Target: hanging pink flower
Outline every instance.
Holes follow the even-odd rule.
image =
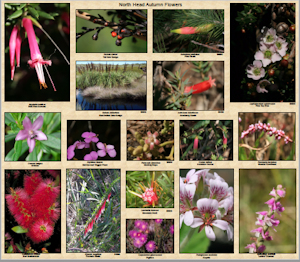
[[[10,39],[9,42],[10,63],[11,71],[11,80],[13,80],[15,69],[15,58],[16,56],[17,66],[20,66],[20,56],[21,40],[20,31],[18,26],[16,25],[15,25],[11,33]]]
[[[27,61],[29,65],[36,70],[40,86],[40,88],[42,87],[47,88],[44,75],[43,68],[42,66],[46,64],[47,65],[51,66],[52,62],[49,60],[44,60],[40,52],[35,33],[33,27],[31,19],[27,18],[23,18],[22,23],[27,33],[27,34],[29,45],[31,56],[31,60]],[[55,90],[56,92],[56,90],[53,84],[54,91]]]

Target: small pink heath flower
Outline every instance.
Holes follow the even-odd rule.
[[[43,118],[44,117],[40,116],[35,120],[33,124],[32,124],[30,119],[26,116],[22,123],[24,128],[23,130],[20,130],[15,139],[16,141],[21,140],[27,139],[27,141],[29,148],[29,152],[30,154],[33,150],[35,146],[35,140],[47,140],[47,136],[41,131],[37,130],[40,129],[42,127],[43,123]]]
[[[253,65],[248,65],[246,69],[247,73],[247,77],[252,79],[257,80],[264,77],[265,75],[265,71],[263,67],[262,69],[262,62],[260,61],[255,60],[253,63]]]
[[[36,70],[40,86],[40,88],[42,87],[47,88],[44,75],[43,68],[42,66],[46,64],[47,65],[51,66],[52,62],[49,60],[44,60],[40,52],[35,33],[33,27],[31,19],[27,18],[23,18],[22,23],[27,33],[27,34],[29,45],[31,56],[31,60],[27,61],[29,65]],[[54,91],[57,91],[56,90],[53,84]]]
[[[145,246],[147,251],[149,252],[153,252],[155,250],[156,246],[155,242],[153,241],[149,241]]]
[[[160,143],[161,142],[157,139],[156,139],[158,135],[159,135],[157,131],[152,134],[149,130],[147,133],[148,138],[145,141],[145,143],[150,145],[150,150],[153,150],[154,146],[155,145],[159,145]]]

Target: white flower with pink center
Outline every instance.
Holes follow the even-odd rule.
[[[271,63],[272,62],[280,61],[282,59],[280,55],[276,52],[276,50],[275,46],[271,45],[273,46],[268,47],[264,44],[261,41],[260,46],[260,50],[255,53],[255,60],[261,60],[264,67],[265,67]]]
[[[180,202],[181,200],[180,209],[180,229],[182,225],[183,220],[185,224],[189,226],[193,223],[194,217],[192,207],[192,202],[196,189],[196,185],[194,184],[184,184],[182,181],[180,184]]]
[[[199,232],[205,227],[206,236],[212,241],[215,241],[216,237],[214,232],[213,230],[213,226],[215,226],[221,229],[222,230],[227,230],[228,228],[228,222],[223,220],[217,219],[216,218],[216,214],[218,210],[219,205],[217,200],[213,199],[203,198],[197,201],[197,208],[201,215],[201,217],[194,217],[194,222],[190,225],[193,229],[194,228],[200,227]]]
[[[288,44],[284,38],[280,37],[278,37],[274,44],[275,47],[277,52],[282,56],[282,57],[286,55],[286,51],[288,50]]]
[[[221,180],[215,179],[210,181],[210,198],[217,199],[219,201],[225,197],[227,195],[228,185],[226,182],[222,182]]]
[[[263,40],[264,44],[269,45],[275,44],[274,43],[277,39],[278,38],[276,34],[276,30],[274,28],[270,28],[265,35],[262,40]]]
[[[252,79],[257,80],[264,77],[265,75],[265,71],[263,67],[262,69],[262,62],[260,61],[255,60],[253,63],[253,65],[248,65],[246,69],[247,71],[247,77]]]

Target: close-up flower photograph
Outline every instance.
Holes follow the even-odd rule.
[[[61,175],[61,170],[5,170],[5,253],[23,253],[27,254],[50,253],[61,253],[61,222],[60,218],[61,214],[60,204],[61,190],[61,185],[60,181]]]
[[[180,214],[180,253],[233,253],[234,229],[234,206],[233,179],[234,169],[204,169],[200,170],[192,169],[180,169]]]
[[[121,153],[120,149],[121,145],[120,140],[120,120],[98,120],[100,121],[92,120],[68,120],[67,123],[67,160],[69,161],[82,160],[86,161],[103,160],[109,160],[116,161],[121,159]]]
[[[70,101],[70,3],[5,3],[5,34],[5,101]]]
[[[296,3],[230,3],[230,87],[231,85],[230,96],[231,102],[295,102],[295,71],[296,45],[297,47],[295,25],[296,7]]]
[[[174,253],[174,219],[126,219],[126,253]]]
[[[5,161],[61,161],[61,113],[5,113]]]
[[[296,228],[296,217],[297,213],[296,204],[296,169],[240,169],[239,182],[239,253],[275,253],[280,254],[285,253],[287,254],[296,253],[297,248],[296,241],[297,237]]]

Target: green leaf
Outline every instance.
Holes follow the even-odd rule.
[[[166,70],[169,75],[173,78],[176,79],[175,75],[170,71],[168,70]]]
[[[204,228],[199,234],[198,232],[198,228],[193,229],[187,226],[183,223],[181,228],[180,231],[180,245],[181,245],[190,232],[190,230],[194,231],[187,241],[188,241],[186,245],[184,247],[180,247],[180,253],[206,253],[210,243],[209,239],[207,237]]]
[[[14,152],[13,161],[17,161],[21,155],[22,147],[22,141],[20,140],[18,141],[16,141],[14,145]]]
[[[34,147],[33,151],[30,153],[28,155],[25,160],[28,161],[37,161],[37,156],[36,147]]]
[[[20,17],[23,13],[23,11],[22,10],[18,10],[16,11],[8,17],[8,20],[10,20]]]
[[[11,114],[9,113],[5,113],[5,124],[8,125],[13,122],[15,122],[15,121]]]
[[[20,234],[29,232],[27,231],[29,230],[20,226],[16,226],[11,229],[14,231],[14,232]]]
[[[17,248],[22,252],[24,252],[24,249],[22,245],[17,243],[16,244]]]
[[[13,7],[9,4],[5,4],[5,8],[11,10],[12,8]]]
[[[211,122],[208,120],[202,120],[200,121],[199,121],[195,124],[193,128],[196,129],[206,126]]]
[[[61,121],[61,117],[60,113],[57,113],[52,119],[47,128],[45,131],[46,134],[50,134],[55,130],[56,130],[57,127],[60,127]]]
[[[61,148],[60,132],[56,132],[58,133],[55,133],[47,135],[48,140],[41,140],[40,142],[45,145],[52,148],[60,150]],[[59,138],[55,137],[58,135],[56,134],[59,134]]]
[[[5,143],[10,141],[14,139],[15,139],[15,138],[17,134],[18,133],[13,133],[11,134],[5,135]]]
[[[42,11],[38,11],[36,12],[40,15],[38,16],[49,19],[55,20],[53,16],[49,14]]]
[[[21,3],[18,9],[22,9],[28,4],[24,3],[22,5]]]
[[[38,19],[39,18],[39,14],[37,10],[34,8],[29,6],[28,9],[31,14],[36,18]]]
[[[7,250],[7,253],[13,253],[13,246],[11,244]]]

